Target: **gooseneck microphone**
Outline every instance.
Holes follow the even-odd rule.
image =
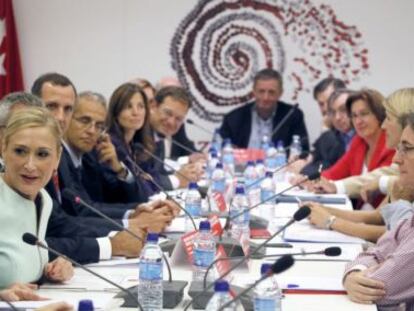
[[[186,123],[190,124],[200,129],[206,133],[207,133],[213,136],[215,134],[212,131],[196,123],[191,119],[187,118],[186,121]]]
[[[315,172],[307,176],[302,180],[291,186],[267,198],[256,204],[255,204],[244,211],[238,213],[228,218],[229,221],[233,220],[238,217],[242,215],[246,212],[258,207],[259,206],[266,202],[273,200],[280,196],[286,192],[304,183],[305,182],[314,180],[320,178],[320,174],[319,172]]]
[[[233,271],[240,266],[258,252],[264,247],[275,237],[282,232],[296,221],[300,221],[308,216],[311,212],[310,208],[306,206],[302,206],[302,207],[298,209],[290,220],[283,226],[263,242],[257,246],[254,250],[237,262],[231,268],[217,279],[223,279]],[[210,283],[203,291],[197,293],[187,305],[185,306],[184,311],[188,309],[194,300],[202,295],[206,291],[212,287],[214,283]]]
[[[267,255],[262,256],[261,259],[269,258],[278,257],[285,255],[296,256],[319,255],[324,255],[330,257],[335,257],[340,255],[342,251],[340,247],[328,247],[323,250],[317,251],[307,252],[303,251],[296,253],[277,254]],[[206,288],[207,284],[207,279],[209,271],[218,263],[216,262],[227,260],[235,260],[242,259],[245,257],[243,256],[239,256],[235,257],[220,257],[214,260],[208,267],[204,275],[203,282],[203,287]]]
[[[218,310],[218,311],[222,311],[223,310],[239,299],[245,294],[255,287],[260,283],[269,277],[283,272],[290,268],[294,263],[294,260],[292,256],[288,255],[284,255],[273,264],[268,272],[266,273],[259,279],[239,293],[231,300],[222,305]]]
[[[288,112],[278,124],[273,130],[271,134],[271,138],[272,137],[283,127],[290,117],[298,108],[299,104],[297,103],[293,105]]]
[[[70,262],[74,265],[106,282],[119,289],[133,299],[136,304],[137,304],[141,311],[144,311],[136,296],[134,295],[126,289],[112,281],[97,273],[77,262],[65,255],[46,245],[42,242],[38,240],[37,236],[27,232],[22,235],[22,240],[29,245],[38,246],[56,255],[61,257]]]

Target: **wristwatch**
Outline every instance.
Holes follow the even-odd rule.
[[[336,219],[336,216],[332,215],[326,220],[325,224],[325,228],[328,230],[332,230],[332,226]]]

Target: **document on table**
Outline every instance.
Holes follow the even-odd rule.
[[[112,259],[108,260],[102,260],[98,262],[85,265],[88,267],[106,267],[125,266],[130,266],[137,267],[139,262],[139,258],[135,258],[117,257],[113,257]]]
[[[335,231],[329,230],[319,229],[310,224],[308,220],[302,220],[301,222],[297,222],[292,225],[284,231],[283,238],[287,241],[317,242],[338,243],[364,243],[366,242],[362,239],[350,236]]]
[[[309,252],[322,251],[329,247],[334,247],[336,246],[341,248],[341,255],[333,257],[329,257],[324,255],[296,255],[294,259],[304,261],[308,260],[315,261],[319,260],[324,261],[350,261],[355,259],[358,254],[362,251],[362,246],[358,244],[348,244],[340,243],[342,244],[324,243],[292,243],[293,248],[266,248],[266,255],[272,255],[293,254],[305,252]]]
[[[297,290],[322,291],[344,291],[342,283],[342,279],[325,277],[316,277],[294,276],[287,276],[281,275],[277,277],[277,281],[279,285],[282,289]]]
[[[171,225],[166,228],[165,233],[181,233],[185,232],[185,218],[183,217],[177,217],[172,221]],[[226,221],[224,218],[220,218],[220,222],[223,229],[224,226]],[[195,221],[197,228],[198,228],[200,221],[204,219],[199,218],[201,219],[195,219]]]
[[[94,276],[88,275],[83,275],[77,274],[70,280],[63,283],[46,283],[40,286],[41,289],[53,289],[75,291],[81,290],[82,291],[88,290],[99,291],[114,291],[118,293],[119,289],[111,285],[105,281],[98,278]],[[113,282],[122,286],[123,283],[128,281],[126,276],[112,275],[110,279]]]

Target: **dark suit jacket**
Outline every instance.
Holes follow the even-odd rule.
[[[318,171],[321,164],[324,170],[330,167],[338,161],[341,156],[345,153],[346,146],[344,141],[341,136],[339,131],[335,130],[328,130],[321,134],[318,138],[313,144],[314,150],[312,151],[313,161],[307,165],[302,169],[301,173],[305,175],[309,175]]]
[[[255,102],[252,102],[234,110],[229,113],[224,117],[220,130],[220,135],[224,138],[230,138],[234,145],[240,148],[247,148],[251,132],[252,120],[252,108]],[[296,111],[288,118],[286,122],[272,138],[273,143],[277,143],[277,141],[282,140],[285,147],[291,145],[293,135],[299,135],[302,140],[302,146],[303,150],[309,150],[308,135],[305,124],[303,113],[300,109],[296,109]],[[283,102],[278,101],[275,115],[273,119],[273,128],[275,128],[284,117],[292,108],[292,106]]]
[[[75,168],[68,152],[64,147],[58,168],[59,184],[61,191],[66,188],[68,188],[79,195],[84,201],[98,209],[103,213],[114,219],[122,219],[127,210],[133,209],[137,206],[138,202],[130,203],[106,203],[105,204],[103,194],[106,191],[102,189],[110,189],[115,193],[119,189],[118,185],[103,187],[103,184],[107,182],[111,185],[111,182],[98,166],[90,167],[87,160],[85,163],[86,171],[82,172],[83,168],[79,170]],[[63,197],[62,200],[62,207],[69,215],[76,216],[96,217],[95,213],[83,206]],[[122,189],[120,193],[124,193]],[[91,192],[92,196],[88,193]]]
[[[99,261],[99,246],[96,237],[108,236],[109,232],[118,230],[115,226],[102,219],[91,217],[75,217],[67,215],[55,200],[52,211],[50,216],[46,233],[46,241],[50,247],[79,262],[84,264]],[[56,259],[56,255],[49,252],[49,256],[50,260]]]
[[[193,152],[197,152],[193,141],[190,140],[186,134],[185,125],[183,124],[175,135],[173,135],[172,139],[183,145],[193,151],[191,153],[176,144],[172,143],[171,152],[171,157],[172,159],[176,159],[182,156],[187,156],[191,154]]]

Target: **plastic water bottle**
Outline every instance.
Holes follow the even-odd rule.
[[[213,171],[211,177],[211,190],[214,192],[219,192],[223,194],[224,195],[225,194],[226,186],[226,178],[222,163],[220,163],[220,162],[216,164],[216,168]]]
[[[245,169],[243,175],[244,179],[244,183],[246,187],[247,188],[251,187],[249,186],[255,183],[257,179],[257,174],[255,166],[255,163],[252,161],[248,161]]]
[[[249,225],[250,219],[250,215],[248,210],[249,206],[247,197],[245,193],[244,187],[242,185],[238,185],[235,190],[235,194],[233,198],[232,202],[230,206],[231,230],[231,237],[236,240],[244,243],[249,240],[250,236],[250,230]],[[234,216],[239,215],[238,217]],[[232,217],[235,217],[233,220]]]
[[[281,311],[281,300],[282,296],[281,291],[275,278],[275,276],[271,276],[266,279],[257,285],[254,292],[254,311]],[[262,264],[261,269],[261,274],[262,276],[266,273],[271,269],[271,264]]]
[[[193,281],[203,281],[205,273],[210,264],[214,261],[216,253],[216,244],[214,239],[210,231],[211,230],[209,221],[201,221],[199,227],[199,232],[196,236],[193,243]],[[212,268],[206,280],[212,282],[216,277],[216,276]]]
[[[265,151],[266,152],[270,145],[270,137],[268,133],[264,133],[266,134],[262,135],[261,142],[261,149]]]
[[[262,159],[258,159],[256,162],[256,166],[257,178],[260,179],[264,177],[266,172],[266,168]]]
[[[144,311],[155,311],[162,310],[163,306],[163,287],[162,283],[163,279],[163,271],[162,252],[158,244],[158,233],[148,233],[147,237],[147,241],[141,253],[139,264],[139,274],[138,295],[138,299],[143,307]]]
[[[262,216],[268,219],[273,219],[274,215],[274,199],[266,200],[269,198],[275,195],[276,187],[274,183],[273,177],[273,173],[271,172],[266,172],[265,179],[261,182],[260,186],[261,194],[261,202],[264,202],[259,206],[259,210]]]
[[[82,299],[84,300],[80,300],[78,304],[78,311],[93,311],[94,309],[93,301],[88,299]]]
[[[214,131],[213,137],[212,138],[211,145],[216,151],[218,156],[220,157],[220,153],[222,144],[222,139],[220,134],[219,129],[216,128]]]
[[[287,158],[285,149],[284,148],[283,141],[279,140],[277,144],[276,166],[277,169],[284,166],[287,162]],[[275,174],[274,179],[278,182],[283,182],[285,179],[285,173],[283,169]]]
[[[235,163],[233,149],[231,142],[232,141],[228,138],[224,140],[222,152],[222,158],[224,170],[230,174],[230,175],[234,175],[235,169]]]
[[[294,159],[294,158],[299,156],[302,152],[301,140],[299,135],[293,135],[292,139],[292,143],[290,147],[290,159]]]
[[[212,173],[216,167],[217,163],[221,162],[220,161],[219,159],[216,151],[214,151],[210,153],[207,165],[207,178],[211,178]]]
[[[277,150],[272,142],[269,145],[269,147],[266,152],[266,156],[265,165],[267,170],[270,171],[274,171],[277,167]]]
[[[188,190],[186,194],[185,201],[185,207],[186,209],[193,218],[196,219],[201,217],[201,207],[202,199],[200,194],[198,190],[198,186],[196,182],[191,182],[189,185]],[[185,214],[185,228],[186,232],[188,232],[194,230],[194,228],[191,220],[189,216]]]
[[[229,285],[227,281],[223,280],[219,280],[215,282],[214,292],[215,291],[214,295],[212,297],[209,301],[207,305],[205,310],[208,311],[217,311],[226,303],[233,299],[232,298],[229,291]],[[228,307],[223,310],[227,311],[235,311],[236,309],[236,305],[237,304],[233,303],[228,306]]]

